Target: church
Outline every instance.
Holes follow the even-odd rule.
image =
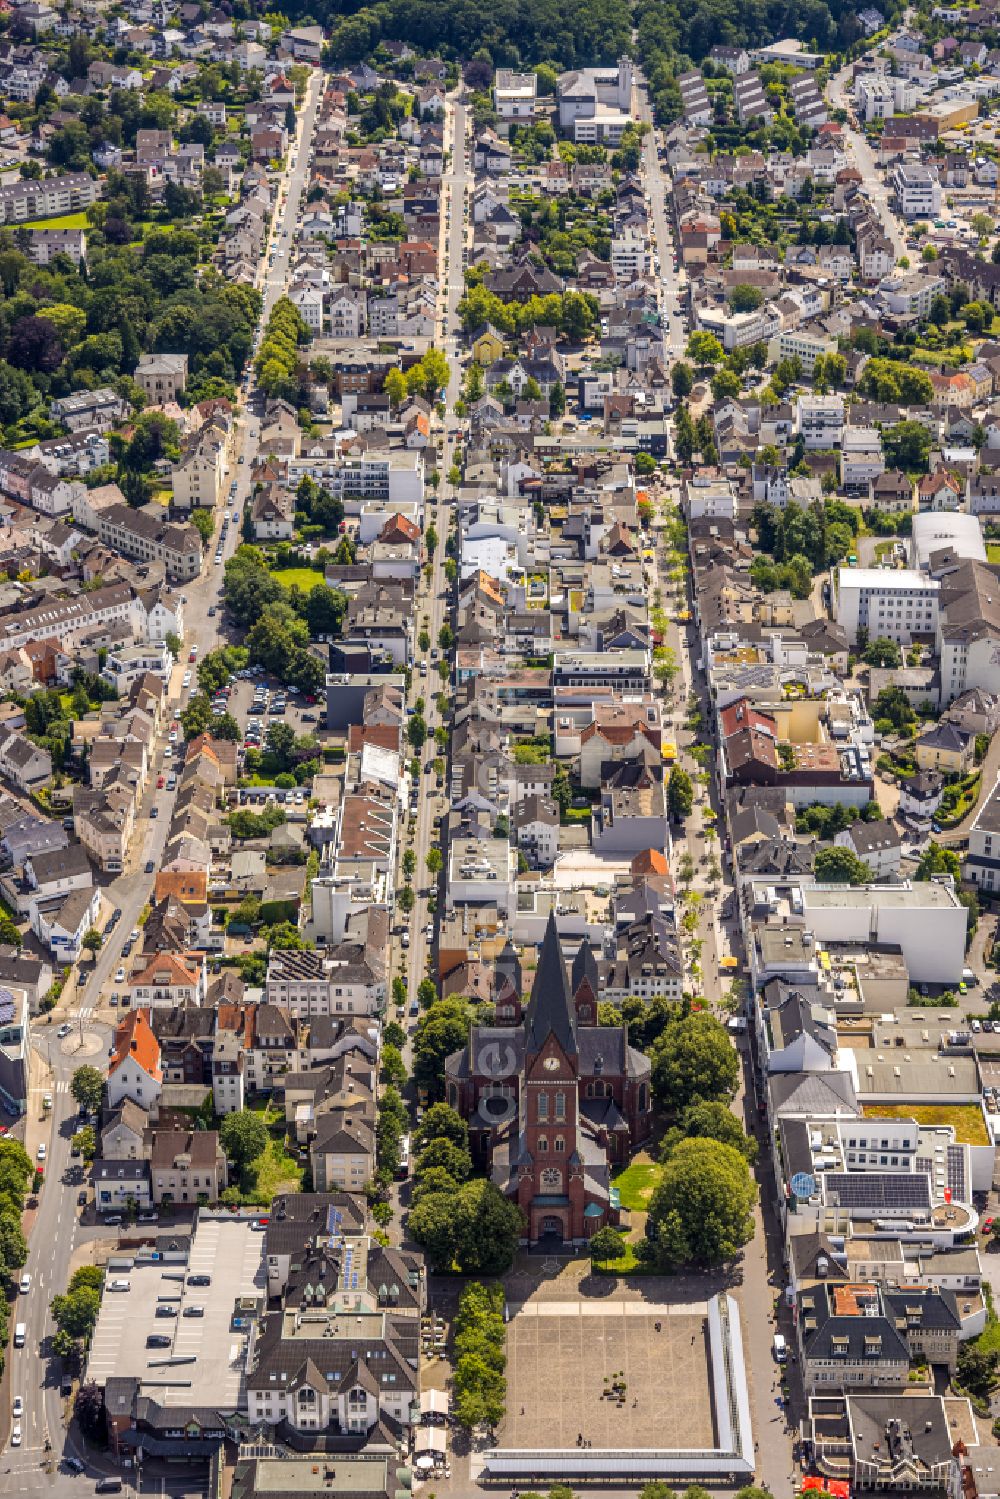
[[[601,1227],[619,1222],[617,1194],[611,1185],[612,1173],[627,1162],[633,1149],[651,1134],[650,1060],[628,1045],[627,1026],[605,1027],[597,1025],[598,969],[591,947],[584,941],[567,970],[554,917],[550,914],[527,1007],[523,1007],[520,962],[510,942],[495,963],[495,1022],[473,1027],[467,1046],[446,1059],[446,1101],[467,1120],[474,1158],[488,1170],[497,1186],[523,1209],[527,1243],[582,1245]]]

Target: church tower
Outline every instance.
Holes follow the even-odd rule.
[[[596,959],[589,943],[585,939],[581,944],[573,961],[571,982],[573,1002],[578,1023],[584,1026],[596,1026],[598,1022],[597,1004],[598,1006],[599,974]]]
[[[509,937],[506,945],[494,964],[494,992],[495,1018],[498,1025],[518,1026],[522,1019],[522,970],[517,951]]]
[[[554,1233],[566,1239],[582,1236],[583,1182],[578,1136],[579,1062],[576,1014],[554,916],[550,913],[525,1019],[525,1083],[522,1099],[521,1135],[522,1139],[518,1200],[530,1219],[532,1240]]]

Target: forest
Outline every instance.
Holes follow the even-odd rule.
[[[468,59],[484,51],[495,66],[523,66],[545,62],[567,69],[610,62],[630,46],[632,26],[638,27],[638,56],[648,70],[655,97],[669,98],[675,74],[701,62],[715,44],[757,45],[790,35],[818,50],[844,51],[862,36],[857,0],[745,0],[738,6],[731,0],[637,0],[634,8],[622,0],[494,0],[381,0],[358,8],[343,0],[305,0],[285,8],[296,20],[307,16],[331,27],[329,55],[332,62],[353,62],[369,55],[384,38],[404,41],[423,52],[435,52],[447,58]]]
[[[140,354],[148,350],[188,354],[190,377],[185,401],[233,395],[233,386],[251,351],[260,293],[227,283],[212,270],[198,275],[202,246],[195,230],[152,228],[140,245],[111,245],[101,233],[91,233],[89,265],[85,273],[67,256],[58,254],[47,268],[34,267],[19,247],[24,240],[21,231],[0,230],[0,426],[5,447],[59,433],[46,414],[49,400],[76,390],[113,385],[137,407],[143,404],[143,394],[130,378]]]

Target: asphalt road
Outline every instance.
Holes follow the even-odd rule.
[[[670,184],[659,160],[658,145],[660,134],[653,126],[653,115],[646,82],[642,74],[637,74],[635,107],[639,120],[651,126],[644,137],[642,153],[642,170],[649,201],[653,245],[661,263],[658,281],[660,292],[660,304],[667,354],[676,358],[682,356],[687,340],[684,300],[680,284],[680,270],[673,267],[674,242],[667,207],[667,196]]]
[[[73,1070],[84,1062],[105,1067],[114,1011],[107,1007],[125,941],[151,896],[155,869],[160,866],[176,792],[156,789],[156,775],[175,767],[174,757],[166,758],[170,718],[166,717],[154,753],[154,765],[124,874],[104,885],[108,907],[119,907],[122,916],[99,954],[86,983],[70,1000],[33,1027],[34,1075],[41,1079],[32,1091],[25,1141],[33,1158],[39,1141],[47,1144],[46,1178],[30,1233],[27,1269],[32,1275],[32,1290],[12,1310],[11,1323],[23,1319],[28,1326],[25,1347],[8,1351],[9,1391],[25,1400],[21,1447],[8,1445],[0,1464],[0,1494],[26,1493],[79,1494],[82,1480],[54,1468],[64,1449],[63,1404],[45,1348],[54,1330],[48,1309],[51,1298],[65,1288],[74,1249],[81,1239],[102,1232],[94,1226],[81,1231],[76,1199],[80,1183],[61,1180],[69,1168],[75,1106],[68,1089]],[[310,78],[305,106],[299,116],[295,164],[286,170],[287,200],[276,212],[271,244],[286,251],[268,268],[262,256],[263,322],[288,282],[288,253],[307,174],[309,151],[324,79],[317,71]],[[183,678],[191,645],[198,644],[199,657],[218,643],[217,617],[208,617],[209,607],[219,607],[223,572],[210,545],[201,576],[187,587],[183,652],[171,678],[169,697],[175,713],[189,696]],[[259,422],[252,376],[247,394],[241,396],[241,414],[233,465],[218,511],[219,523],[224,509],[240,511],[250,489],[250,470],[258,446]],[[146,1475],[142,1492],[189,1496],[205,1492],[205,1485],[196,1474]],[[231,523],[223,552],[227,558],[240,543],[240,526]],[[41,1121],[41,1094],[51,1091],[54,1104],[48,1121]],[[65,1020],[75,1024],[72,1034],[60,1041],[55,1030]],[[44,1471],[46,1439],[52,1443],[51,1474]],[[71,1434],[64,1453],[80,1453],[77,1438]],[[235,498],[228,494],[232,476],[238,481]],[[9,1407],[2,1414],[6,1430]],[[156,804],[157,819],[148,815]]]
[[[906,254],[904,225],[891,207],[885,177],[876,163],[874,154],[864,134],[848,122],[843,127],[848,152],[862,177],[862,190],[868,198],[887,238],[891,241],[897,260]],[[854,110],[854,102],[850,90],[854,64],[850,64],[830,79],[827,92],[831,108],[841,108],[850,112]]]
[[[431,653],[436,647],[440,628],[449,618],[448,590],[444,570],[445,546],[451,521],[453,491],[447,480],[462,427],[453,409],[461,391],[460,326],[456,308],[463,293],[462,250],[466,236],[469,178],[466,150],[468,143],[468,116],[464,105],[453,95],[448,102],[446,148],[452,151],[443,183],[448,213],[442,225],[439,255],[441,289],[436,341],[449,361],[450,377],[446,395],[446,413],[441,441],[440,480],[437,491],[427,490],[428,525],[432,521],[439,537],[429,583],[422,572],[416,607],[418,630],[426,628],[432,644],[426,656],[418,650],[414,692],[424,695],[429,738],[419,759],[424,766],[438,753],[433,745],[433,731],[442,722],[435,699],[442,686]],[[409,815],[401,850],[412,846],[417,859],[413,885],[417,898],[412,914],[405,921],[411,937],[409,949],[397,949],[408,982],[408,1009],[432,956],[432,946],[426,935],[427,926],[435,924],[428,908],[427,895],[437,884],[425,867],[429,848],[440,845],[439,831],[434,828],[434,816],[445,818],[447,803],[444,791],[438,791],[433,775],[423,770],[418,783],[418,808],[415,822]],[[420,674],[419,661],[427,660],[427,676]],[[411,1032],[416,1019],[406,1015]]]

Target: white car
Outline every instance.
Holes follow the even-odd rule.
[[[19,1294],[26,1295],[30,1292],[31,1284],[31,1274],[25,1271],[20,1278],[19,1287]]]
[[[14,1397],[12,1408],[12,1414],[15,1419],[22,1417],[24,1412],[23,1398],[19,1395]]]
[[[120,966],[116,972],[114,981],[117,983],[124,983],[125,979],[125,971],[123,966]]]
[[[182,683],[182,687],[186,689],[190,687],[192,679],[191,673],[190,671],[186,671],[183,676]]]
[[[13,1426],[11,1437],[11,1445],[17,1447],[21,1446],[22,1438],[22,1430],[20,1421]]]
[[[47,1156],[47,1147],[45,1143],[40,1143],[36,1153],[38,1161],[44,1161]]]

